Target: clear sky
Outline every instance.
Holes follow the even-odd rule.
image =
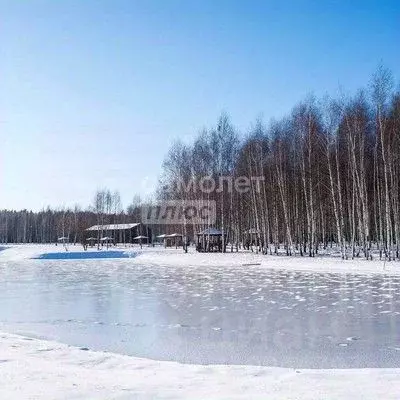
[[[381,62],[392,70],[398,82],[400,75],[400,1],[324,1],[144,0],[140,1],[98,0],[0,0],[0,208],[37,209],[47,206],[69,206],[79,203],[85,207],[92,201],[94,191],[102,186],[120,190],[125,206],[137,192],[145,196],[155,186],[164,155],[175,138],[191,139],[202,127],[214,125],[222,110],[229,113],[234,123],[243,133],[260,114],[266,121],[289,112],[293,105],[311,92],[319,96],[327,92],[334,95],[340,86],[351,92],[367,84],[372,73]]]

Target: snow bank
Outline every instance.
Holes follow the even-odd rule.
[[[160,362],[108,353],[88,351],[53,342],[34,339],[4,333],[0,333],[0,398],[10,400],[40,400],[79,399],[83,400],[98,399],[178,399],[264,399],[273,400],[294,399],[301,400],[322,399],[326,400],[351,399],[375,400],[381,398],[386,400],[397,399],[400,388],[400,369],[324,370],[300,370],[277,368],[246,366],[228,366],[218,365],[212,366],[188,365],[171,362]]]
[[[181,249],[147,248],[143,248],[132,262],[139,264],[145,263],[150,264],[165,265],[194,266],[209,265],[225,267],[230,266],[259,266],[263,268],[284,269],[300,271],[308,271],[330,273],[349,273],[372,274],[389,274],[400,275],[400,264],[398,261],[386,262],[378,260],[369,261],[364,259],[347,260],[343,260],[339,257],[325,255],[317,256],[313,258],[308,257],[279,255],[264,255],[242,250],[237,253],[198,253],[192,247],[188,253],[184,253]]]
[[[187,254],[180,249],[159,247],[140,247],[136,245],[132,247],[114,247],[97,251],[96,247],[87,249],[86,258],[90,258],[93,253],[93,258],[97,258],[96,253],[104,253],[118,251],[126,253],[130,256],[124,261],[133,265],[137,264],[187,266],[185,267],[208,265],[224,267],[256,265],[265,268],[284,269],[300,271],[309,271],[329,273],[385,274],[400,275],[400,265],[399,261],[386,262],[377,259],[370,261],[361,258],[352,260],[343,260],[339,257],[326,254],[312,258],[298,255],[290,257],[283,255],[264,255],[242,250],[238,252],[216,253],[198,253],[192,246]],[[68,245],[68,251],[61,245],[56,246],[51,245],[12,245],[0,252],[0,262],[24,260],[34,258],[39,258],[45,253],[69,253],[82,252],[82,245]],[[68,256],[69,259],[75,256]]]

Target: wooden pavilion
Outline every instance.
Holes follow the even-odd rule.
[[[95,241],[100,242],[100,237],[111,237],[114,239],[114,243],[120,243],[124,244],[131,243],[135,243],[135,238],[139,236],[147,236],[145,243],[151,242],[151,239],[147,239],[152,237],[151,229],[147,226],[139,222],[139,223],[108,224],[100,225],[95,225],[88,228],[85,230],[92,236],[90,237],[97,236]]]
[[[141,248],[142,248],[142,244],[145,243],[149,243],[149,239],[148,237],[143,235],[140,235],[132,239],[136,242],[139,243],[140,247]]]
[[[222,238],[223,232],[215,228],[208,228],[196,234],[197,238],[196,249],[200,252],[223,252],[223,244]],[[226,234],[224,234],[225,238],[226,239]],[[225,248],[226,246],[226,240],[225,241]]]
[[[174,234],[165,235],[164,242],[165,240],[165,247],[173,247],[177,248],[181,246],[183,246],[183,235],[178,233],[172,233]]]

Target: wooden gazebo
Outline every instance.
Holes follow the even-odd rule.
[[[69,237],[65,236],[61,236],[63,237],[58,237],[57,239],[56,246],[58,242],[59,243],[60,243],[64,245],[64,246],[69,243]]]
[[[165,248],[166,246],[166,236],[168,235],[164,234],[159,234],[161,235],[156,236],[157,242],[157,244],[163,244]]]
[[[108,248],[111,244],[114,244],[114,239],[112,237],[106,236],[101,238],[100,239],[101,245],[103,246],[105,242],[106,245],[107,250]]]
[[[176,248],[183,245],[183,235],[179,233],[175,233],[167,235],[166,235],[164,239],[165,241],[165,247],[171,247],[175,246],[175,248]]]
[[[244,247],[248,250],[249,250],[251,246],[258,246],[260,245],[259,241],[260,233],[256,228],[251,228],[244,232],[245,234],[245,238]]]
[[[202,252],[221,252],[224,250],[222,244],[222,238],[223,232],[215,228],[208,228],[196,234],[197,238],[197,242],[196,247],[197,251]],[[225,241],[225,247],[226,245],[226,239]]]
[[[143,235],[140,235],[135,237],[134,236],[133,240],[138,242],[140,246],[140,248],[142,248],[142,244],[145,243],[149,243],[149,238],[147,236]]]
[[[98,238],[94,237],[88,237],[87,239],[86,237],[86,242],[89,242],[90,247],[94,247],[94,244],[97,242]]]

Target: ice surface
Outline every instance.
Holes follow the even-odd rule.
[[[46,338],[96,350],[104,350],[153,359],[205,364],[228,363],[304,368],[400,367],[400,307],[400,276],[343,274],[287,271],[255,266],[186,266],[139,265],[136,260],[73,260],[66,262],[43,260],[8,261],[0,270],[0,329]]]
[[[113,258],[129,258],[134,256],[134,253],[125,251],[113,250],[105,250],[103,251],[93,251],[87,252],[89,251],[77,252],[78,251],[70,252],[66,251],[64,252],[60,252],[44,253],[32,258],[52,260],[65,260],[90,259]]]

